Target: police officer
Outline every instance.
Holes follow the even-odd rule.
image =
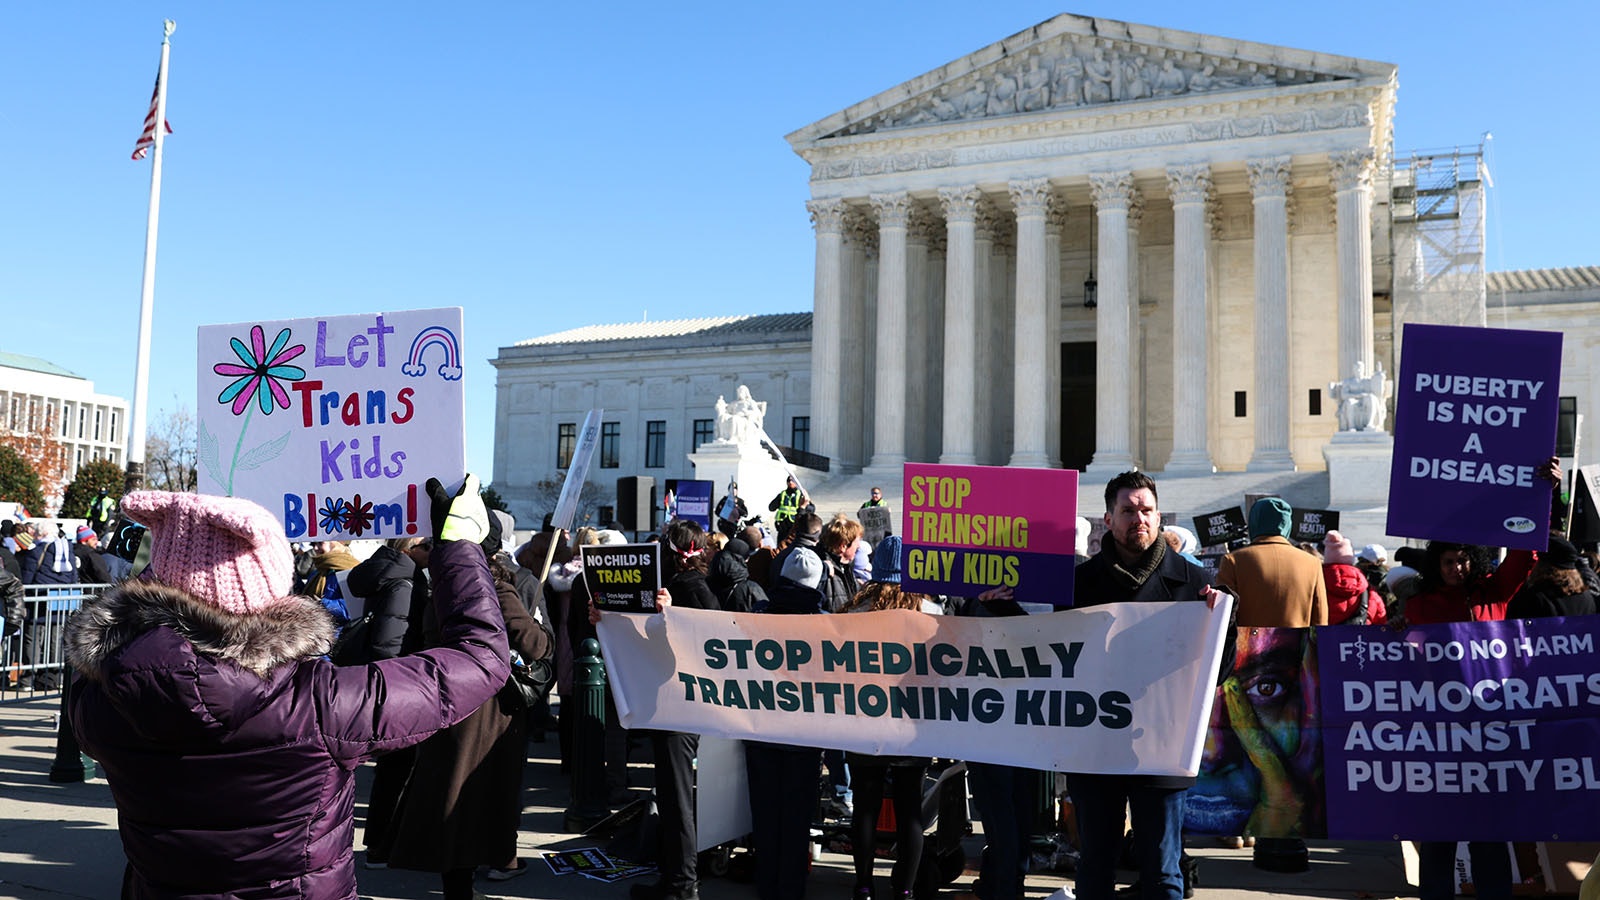
[[[800,510],[810,504],[810,498],[799,486],[795,478],[791,475],[787,477],[785,489],[775,496],[769,505],[769,510],[774,513],[774,521],[780,541],[786,536]]]

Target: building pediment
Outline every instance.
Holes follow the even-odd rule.
[[[825,118],[787,136],[797,153],[830,139],[911,129],[995,125],[1008,118],[1106,111],[1107,107],[1157,106],[1164,103],[1189,102],[1198,96],[1245,100],[1250,92],[1274,91],[1293,86],[1343,82],[1335,87],[1365,83],[1393,83],[1394,65],[1116,21],[1063,14]]]

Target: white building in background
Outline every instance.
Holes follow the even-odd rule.
[[[0,431],[12,436],[43,435],[59,443],[62,477],[59,483],[45,484],[46,501],[52,508],[60,503],[62,491],[85,463],[103,459],[124,467],[128,402],[122,398],[95,392],[93,382],[46,360],[0,350]]]
[[[720,394],[731,403],[739,385],[747,385],[755,399],[767,402],[766,429],[773,441],[803,451],[810,448],[810,314],[790,313],[587,326],[502,347],[491,363],[498,369],[493,484],[520,523],[533,528],[551,509],[536,487],[542,481],[559,483],[576,445],[578,430],[590,408],[604,409],[600,442],[587,476],[606,496],[613,496],[618,477],[653,476],[658,492],[664,479],[695,477],[686,455],[715,438],[715,398]]]

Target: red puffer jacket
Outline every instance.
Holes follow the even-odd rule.
[[[1328,600],[1329,624],[1385,624],[1387,620],[1386,607],[1379,595],[1371,590],[1365,574],[1353,565],[1339,564],[1324,564],[1323,570]],[[1361,618],[1361,599],[1364,595],[1366,599],[1365,617],[1360,621],[1352,621]]]
[[[316,599],[274,607],[257,615],[232,615],[171,587],[133,581],[84,607],[68,630],[68,659],[82,677],[69,698],[71,721],[85,751],[102,763],[117,806],[127,865],[123,898],[274,900],[355,900],[357,892],[352,859],[354,769],[376,753],[412,745],[467,716],[504,685],[508,676],[508,646],[498,600],[483,554],[475,545],[451,542],[436,545],[430,563],[445,646],[360,667],[338,668],[324,658],[333,637],[332,619]]]

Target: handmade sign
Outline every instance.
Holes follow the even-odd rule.
[[[1198,541],[1202,547],[1215,547],[1224,546],[1236,540],[1245,539],[1248,535],[1248,527],[1243,511],[1236,506],[1196,516],[1193,521]]]
[[[249,498],[278,515],[289,539],[384,539],[427,533],[429,502],[421,485],[432,476],[458,487],[466,465],[461,345],[462,309],[446,308],[206,326],[199,328],[198,465],[200,491]]]
[[[1394,444],[1386,531],[1391,535],[1536,550],[1545,550],[1551,512],[1551,485],[1536,476],[1537,467],[1555,453],[1562,338],[1561,333],[1432,325],[1407,323],[1403,333],[1401,374],[1397,386]]]
[[[712,531],[712,506],[715,483],[708,480],[666,479],[664,504],[667,520],[684,519],[696,522],[706,531]]]
[[[655,613],[656,595],[661,586],[660,545],[655,543],[615,545],[589,545],[580,547],[584,583],[595,606],[603,611]]]
[[[994,587],[1011,587],[1016,600],[1072,606],[1077,480],[1076,470],[908,464],[904,468],[904,507],[900,532],[902,540],[902,585],[905,591],[975,597]]]
[[[1230,611],[1226,601],[1214,611],[1197,602],[1128,603],[1030,616],[979,618],[928,615],[908,610],[841,615],[753,615],[675,607],[658,616],[603,615],[598,629],[622,726],[649,728],[885,754],[925,755],[1061,771],[1195,775]]]

